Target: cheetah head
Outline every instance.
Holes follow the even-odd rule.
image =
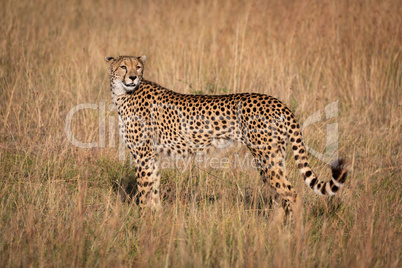
[[[127,56],[120,56],[116,58],[112,57],[105,57],[105,61],[109,64],[109,72],[111,85],[111,89],[114,94],[119,95],[125,94],[135,90],[141,82],[143,77],[144,67],[144,63],[146,59],[145,55],[139,57]]]

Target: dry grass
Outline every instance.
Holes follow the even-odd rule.
[[[69,1],[62,4],[55,1],[3,1],[1,11],[0,71],[0,266],[167,266],[198,267],[202,266],[349,267],[401,267],[402,202],[401,197],[401,119],[402,91],[401,46],[402,5],[396,0],[374,1],[306,1],[175,1]],[[289,176],[304,202],[297,212],[294,226],[283,226],[275,211],[264,214],[260,208],[267,208],[265,189],[254,170],[194,168],[182,173],[172,168],[163,171],[164,207],[162,213],[140,215],[135,204],[122,203],[113,185],[114,180],[133,174],[127,162],[119,161],[117,147],[110,148],[108,138],[105,148],[83,149],[70,144],[64,131],[65,119],[70,109],[81,103],[111,103],[107,72],[103,56],[120,54],[147,55],[146,78],[181,92],[205,93],[262,92],[278,97],[290,106],[302,122],[314,112],[335,101],[339,101],[339,126],[340,154],[348,159],[351,171],[345,188],[337,197],[327,200],[319,198],[304,186],[291,157],[287,162]],[[73,129],[78,139],[89,142],[98,140],[98,110],[85,110],[74,116]],[[326,122],[305,129],[306,144],[324,151]],[[322,178],[328,175],[327,167],[311,156],[313,167]],[[107,109],[107,118],[116,115]]]

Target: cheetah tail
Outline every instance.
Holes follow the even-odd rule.
[[[302,137],[301,132],[294,132],[290,139],[295,160],[298,168],[307,186],[309,186],[316,193],[320,195],[326,196],[327,195],[331,196],[336,194],[340,188],[342,188],[345,182],[347,175],[347,170],[345,161],[342,159],[337,159],[331,163],[332,176],[331,180],[326,182],[319,180],[315,174],[312,170],[307,161],[307,154],[306,149],[304,145]]]

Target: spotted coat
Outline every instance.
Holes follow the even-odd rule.
[[[309,165],[300,126],[292,112],[278,99],[264,94],[248,93],[221,95],[197,95],[181,94],[165,88],[155,83],[142,79],[145,57],[136,57],[123,56],[116,58],[106,57],[109,67],[110,81],[113,101],[116,106],[119,117],[119,128],[124,140],[134,159],[141,205],[160,207],[160,179],[156,159],[159,154],[179,156],[192,155],[197,152],[207,151],[209,147],[217,144],[219,140],[226,139],[241,142],[248,147],[255,159],[263,182],[273,189],[287,212],[291,212],[297,200],[297,194],[287,178],[284,161],[287,142],[290,141],[297,166],[306,184],[319,195],[334,195],[344,184],[346,177],[346,171],[343,159],[332,163],[332,179],[326,182],[319,180]]]

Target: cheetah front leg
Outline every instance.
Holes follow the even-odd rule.
[[[140,207],[149,207],[153,209],[157,210],[161,208],[160,195],[160,182],[159,169],[155,158],[152,154],[148,154],[141,158],[136,160],[136,168],[137,184],[139,200]]]

